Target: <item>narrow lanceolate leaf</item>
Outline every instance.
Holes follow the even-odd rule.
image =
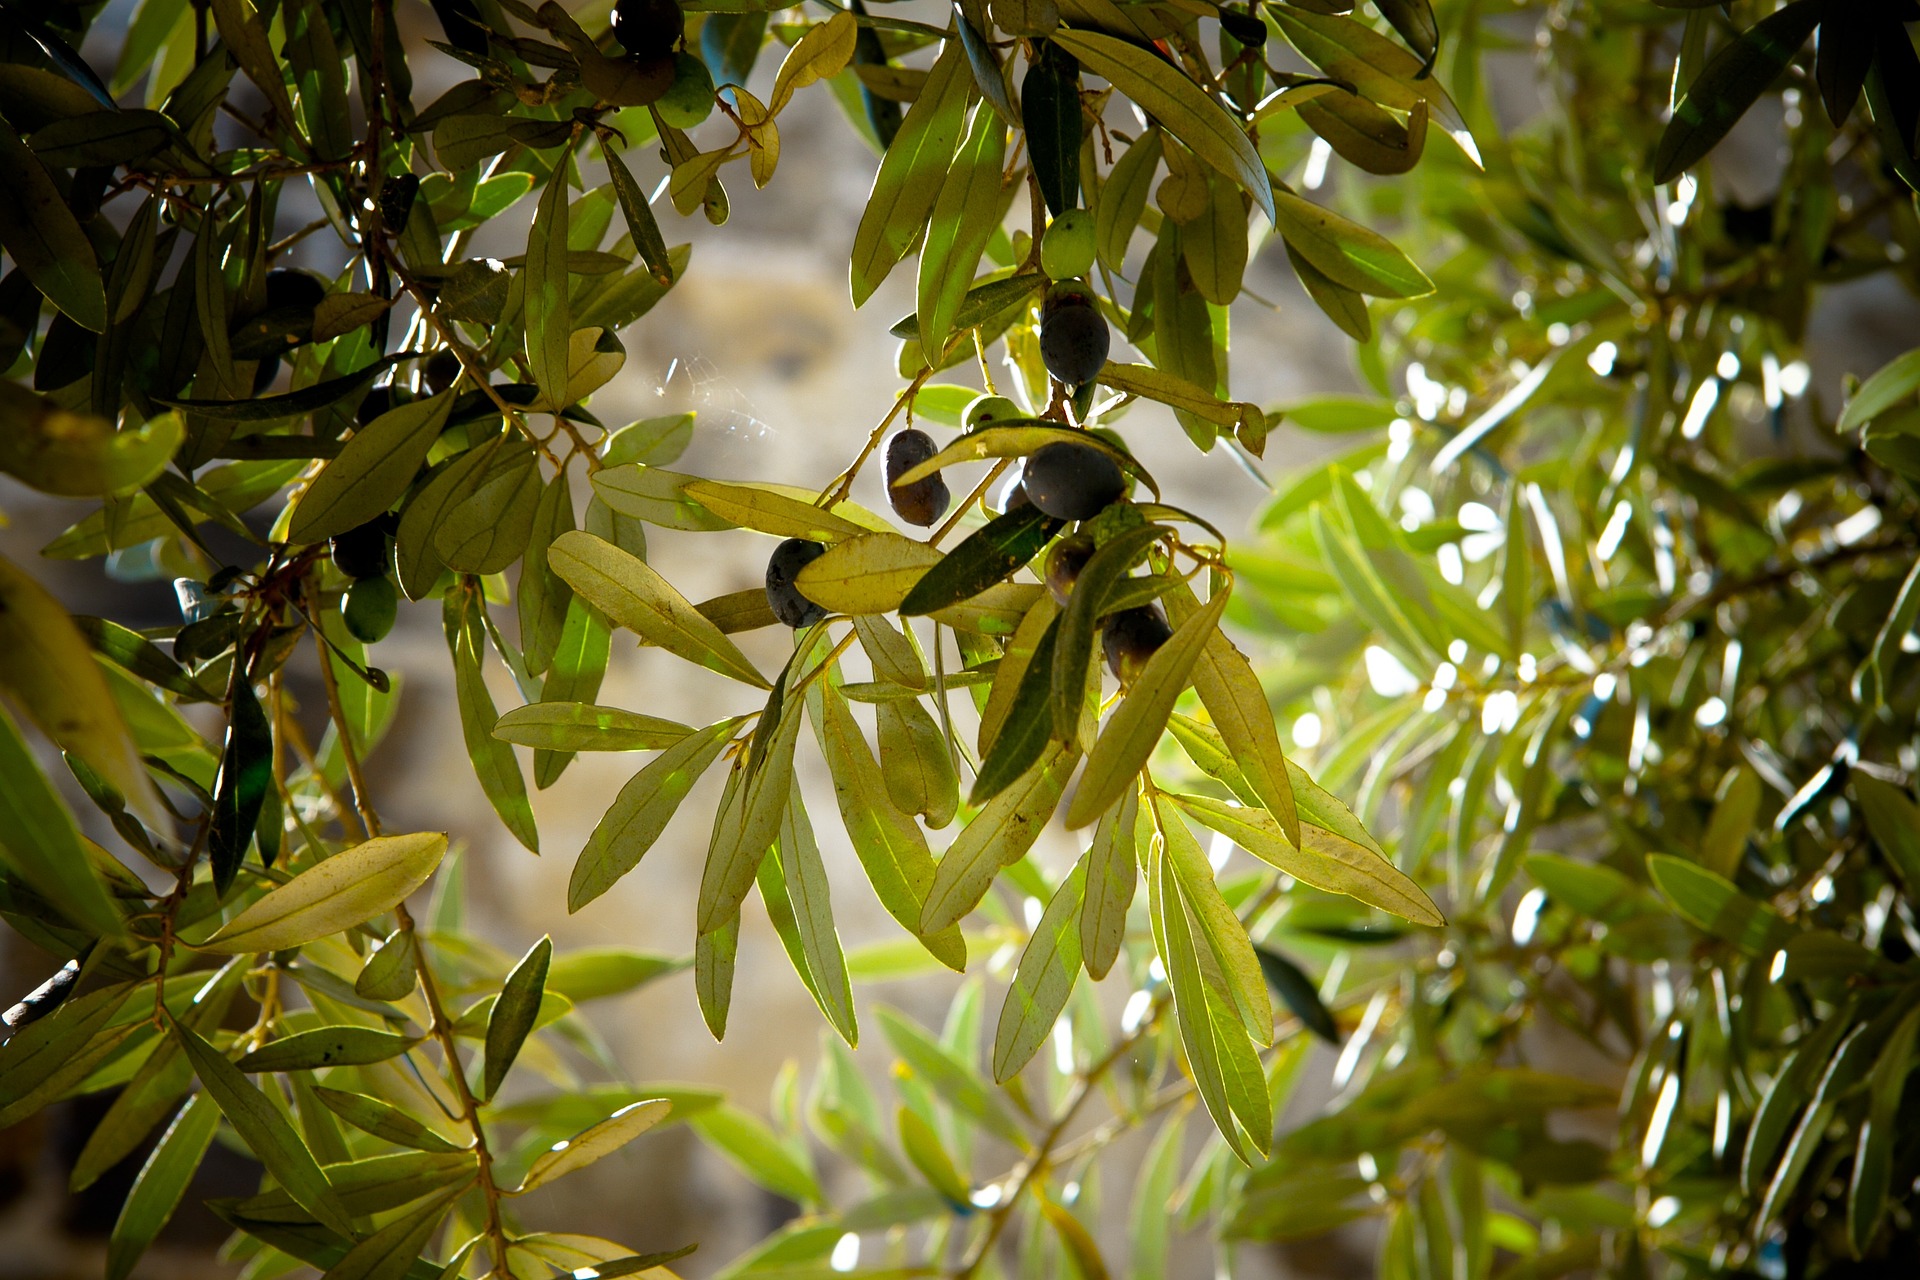
[[[711,765],[740,724],[739,719],[722,721],[683,738],[628,780],[595,828],[574,867],[568,890],[568,911],[576,911],[599,896],[635,866],[660,835],[689,790]]]
[[[1237,1128],[1228,1096],[1222,1052],[1209,1017],[1205,982],[1189,916],[1182,905],[1171,868],[1157,855],[1149,864],[1150,903],[1157,943],[1173,997],[1175,1021],[1196,1089],[1217,1130],[1245,1163],[1253,1163]],[[1230,1028],[1235,1035],[1241,1034],[1236,1023]]]
[[[1116,273],[1123,268],[1128,246],[1142,216],[1164,148],[1163,135],[1158,129],[1150,129],[1132,143],[1111,169],[1107,181],[1100,189],[1094,208],[1099,260]]]
[[[1117,957],[1124,941],[1127,913],[1135,894],[1138,864],[1135,849],[1135,829],[1138,816],[1138,793],[1130,791],[1120,804],[1109,809],[1098,824],[1086,860],[1086,876],[1079,930],[1082,959],[1090,977],[1097,981],[1105,977]]]
[[[930,614],[972,597],[1012,575],[1045,545],[1063,524],[1027,504],[999,516],[969,535],[915,581],[896,606],[903,616]]]
[[[357,432],[306,488],[294,510],[288,535],[296,542],[318,542],[354,528],[390,509],[406,492],[445,425],[455,400],[451,391],[394,407]]]
[[[570,598],[549,668],[540,689],[542,702],[589,704],[598,693],[611,654],[611,626],[598,611],[581,599]],[[534,760],[535,784],[543,789],[554,784],[572,757],[572,753],[536,747]],[[554,584],[564,587],[564,583],[555,575]]]
[[[1195,927],[1196,941],[1204,946],[1219,977],[1219,984],[1249,1037],[1261,1045],[1272,1043],[1272,1012],[1261,967],[1245,928],[1220,892],[1207,857],[1181,817],[1169,805],[1158,806],[1158,826],[1164,837],[1162,856],[1172,873],[1181,898]]]
[[[281,1037],[247,1053],[234,1064],[241,1072],[278,1072],[320,1069],[337,1066],[365,1065],[387,1060],[405,1052],[419,1042],[419,1038],[362,1027],[343,1025],[317,1028]]]
[[[618,708],[571,702],[542,702],[509,710],[496,721],[492,735],[500,740],[528,746],[573,752],[657,750],[671,746],[694,731],[686,725]]]
[[[337,1116],[357,1128],[394,1144],[432,1153],[448,1154],[462,1150],[404,1111],[376,1098],[343,1090],[317,1086],[314,1090],[315,1097]]]
[[[759,864],[778,836],[793,781],[794,744],[805,713],[801,699],[786,699],[784,706],[770,707],[765,715],[779,715],[763,751],[756,750],[741,781],[737,824],[728,822],[724,814],[716,825],[699,892],[698,921],[700,932],[711,932],[737,916],[740,905],[752,886]]]
[[[1185,686],[1209,638],[1214,634],[1230,593],[1221,589],[1154,653],[1098,738],[1065,821],[1070,829],[1090,824],[1120,798],[1143,767],[1166,726],[1174,704]]]
[[[1743,894],[1730,881],[1686,859],[1664,854],[1649,854],[1646,865],[1655,886],[1688,921],[1704,931],[1726,940],[1750,955],[1765,956],[1778,949],[1792,935],[1792,927],[1767,906]]]
[[[1085,69],[1105,79],[1215,169],[1234,177],[1275,223],[1273,191],[1259,154],[1238,122],[1194,84],[1183,71],[1145,49],[1104,33],[1061,29],[1050,38],[1075,56]]]
[[[1088,668],[1092,661],[1097,625],[1110,591],[1167,531],[1155,525],[1140,525],[1120,533],[1101,545],[1080,571],[1060,617],[1052,664],[1050,701],[1054,736],[1062,741],[1074,741],[1087,697]]]
[[[1902,789],[1864,772],[1856,771],[1851,775],[1851,784],[1862,811],[1868,831],[1884,857],[1906,886],[1909,895],[1920,895],[1920,808]]]
[[[97,869],[87,855],[74,819],[39,767],[31,750],[4,709],[0,709],[0,863],[77,925],[99,935],[112,936],[121,933],[124,923]]]
[[[583,531],[571,531],[556,539],[547,552],[550,566],[580,594],[618,625],[625,626],[648,641],[717,672],[763,689],[771,686],[729,639],[650,566],[607,542]]]
[[[468,1188],[460,1186],[442,1192],[412,1208],[353,1244],[343,1257],[326,1271],[324,1280],[399,1280],[407,1275],[444,1219]]]
[[[483,792],[501,821],[530,852],[539,853],[538,833],[519,762],[511,746],[490,733],[499,717],[481,671],[486,649],[483,620],[475,614],[486,606],[471,590],[450,590],[444,600],[443,626],[453,660],[456,696],[466,751]]]
[[[672,284],[673,273],[663,235],[645,196],[620,156],[610,149],[603,149],[613,187],[629,229],[636,250],[655,280],[663,286]]]
[[[664,1119],[673,1106],[667,1099],[657,1098],[639,1101],[622,1108],[603,1121],[554,1146],[535,1160],[515,1194],[527,1192],[593,1163],[617,1150]]]
[[[25,1113],[29,1108],[20,1105],[39,1096],[51,1097],[65,1089],[58,1080],[69,1060],[81,1055],[127,998],[131,984],[116,983],[68,1000],[52,1013],[19,1029],[0,1049],[0,1114],[17,1109]]]
[[[937,1131],[911,1107],[903,1105],[898,1109],[897,1120],[903,1150],[911,1162],[935,1191],[952,1204],[959,1205],[970,1203],[971,1189],[966,1178],[962,1176],[942,1143]]]
[[[719,927],[697,935],[694,961],[696,994],[703,1020],[716,1041],[723,1040],[726,1031],[736,964],[740,920],[738,912]],[[723,800],[723,813],[727,803]]]
[[[565,406],[570,367],[569,357],[572,326],[569,289],[567,176],[572,166],[564,163],[556,165],[536,209],[529,232],[522,274],[525,286],[526,346],[529,364],[546,403],[556,407]]]
[[[801,499],[765,489],[706,480],[692,480],[682,486],[684,494],[731,524],[782,537],[796,537],[828,543],[872,531]]]
[[[887,613],[903,607],[902,603],[925,573],[942,562],[939,550],[927,544],[895,533],[875,532],[838,543],[803,568],[795,581],[802,594],[830,612],[853,615]]]
[[[1283,832],[1297,848],[1301,843],[1300,822],[1286,757],[1279,741],[1274,713],[1259,679],[1245,655],[1218,628],[1209,639],[1193,671],[1193,682],[1202,702],[1233,759],[1258,798],[1278,821]],[[1172,589],[1166,598],[1170,618],[1176,626],[1184,624],[1200,606],[1184,583]]]
[[[82,632],[56,598],[8,558],[0,555],[0,687],[60,749],[80,757],[113,786],[154,830],[171,830],[171,820],[149,778],[134,739]]]
[[[779,870],[781,885],[791,915],[808,986],[823,1012],[848,1045],[858,1044],[858,1028],[844,954],[834,924],[826,869],[798,788],[790,790],[774,856],[766,865]]]
[[[207,842],[215,889],[223,894],[233,881],[253,836],[267,794],[273,784],[272,763],[273,746],[270,726],[253,690],[251,677],[236,663],[231,693],[231,714],[215,792],[215,801]],[[263,847],[263,861],[271,861]]]
[[[1080,160],[1083,119],[1078,72],[1073,58],[1058,47],[1043,45],[1038,60],[1031,63],[1022,83],[1021,112],[1033,172],[1040,185],[1049,213],[1055,217],[1079,204]]]
[[[426,881],[447,851],[447,837],[439,832],[377,837],[324,860],[268,893],[198,946],[200,950],[228,954],[286,950],[356,926],[390,910]]]
[[[499,1088],[539,1014],[552,952],[551,939],[543,936],[509,974],[489,1015],[486,1029],[484,1071],[480,1095],[483,1100],[491,1099]]]
[[[1433,282],[1399,249],[1375,232],[1295,195],[1275,192],[1275,227],[1293,251],[1335,284],[1365,295],[1404,298],[1420,297],[1433,292]]]
[[[210,1095],[197,1092],[180,1110],[139,1172],[109,1236],[105,1274],[108,1280],[126,1280],[144,1251],[170,1219],[207,1150],[218,1126],[221,1113]]]
[[[997,1026],[993,1056],[994,1080],[1005,1083],[1021,1070],[1046,1039],[1072,991],[1082,961],[1081,912],[1089,865],[1084,859],[1057,888],[1021,956]]]
[[[1207,797],[1183,795],[1174,797],[1181,808],[1204,825],[1229,837],[1252,855],[1317,888],[1348,895],[1419,924],[1438,927],[1446,921],[1421,888],[1378,853],[1341,834],[1315,824],[1311,815],[1301,824],[1302,846],[1291,845],[1272,816],[1257,808],[1244,808]]]
[[[875,615],[860,615],[853,619],[854,629],[873,667],[876,679],[887,681],[907,690],[922,691],[928,687],[929,679],[920,653],[911,639],[883,618]]]
[[[806,1205],[823,1203],[825,1196],[812,1170],[785,1145],[772,1127],[758,1116],[730,1104],[723,1103],[692,1116],[688,1123],[706,1142],[754,1182],[779,1195]]]
[[[344,1234],[352,1234],[350,1217],[304,1143],[278,1108],[215,1048],[190,1029],[175,1022],[172,1029],[200,1079],[230,1123],[287,1194],[325,1225]]]
[[[1828,10],[1819,0],[1798,0],[1767,16],[1721,48],[1693,80],[1678,103],[1656,149],[1653,165],[1655,182],[1670,182],[1713,149],[1754,102],[1775,82]]]
[[[1911,1067],[1916,1035],[1920,1033],[1920,1010],[1912,1010],[1903,1017],[1880,1052],[1869,1077],[1869,1111],[1858,1135],[1848,1198],[1848,1228],[1854,1256],[1865,1257],[1884,1214],[1892,1177],[1894,1145],[1899,1132],[1898,1115]]]
[[[1078,754],[1055,742],[1027,774],[994,797],[960,833],[938,865],[918,926],[924,934],[954,926],[980,903],[999,869],[1017,862],[1032,845],[1057,806]]]
[[[962,130],[967,102],[972,90],[972,75],[957,41],[948,41],[935,61],[920,94],[904,118],[881,163],[854,238],[851,265],[852,298],[856,306],[863,304],[901,259],[927,223]]]
[[[1336,1047],[1340,1042],[1339,1030],[1331,1014],[1320,999],[1317,988],[1304,972],[1288,958],[1276,951],[1262,947],[1255,950],[1268,985],[1308,1030]]]
[[[1028,773],[1053,738],[1053,721],[1050,707],[1052,676],[1059,632],[1059,617],[1050,609],[1034,610],[1051,618],[1023,666],[1007,674],[1017,682],[1015,694],[1005,707],[999,729],[991,739],[968,799],[972,805],[983,805]],[[1015,660],[1011,653],[1000,660],[1005,663]]]
[[[806,694],[810,713],[827,764],[846,831],[874,890],[890,914],[916,936],[929,953],[953,970],[964,971],[967,947],[956,925],[925,933],[919,928],[924,906],[937,870],[921,828],[892,805],[879,769],[843,695],[824,681],[815,681]]]
[[[938,195],[921,251],[916,313],[921,344],[929,361],[937,360],[951,334],[955,314],[971,286],[979,259],[998,224],[1006,128],[996,113],[984,104],[976,107],[972,122],[952,161]]]
[[[93,247],[41,160],[32,153],[16,129],[0,127],[0,179],[9,195],[0,205],[0,246],[42,294],[81,328],[98,334],[107,328],[107,307],[103,275]]]

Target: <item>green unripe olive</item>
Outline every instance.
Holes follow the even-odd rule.
[[[1103,651],[1108,667],[1123,684],[1132,685],[1153,655],[1171,636],[1171,629],[1157,605],[1144,605],[1110,614],[1103,626],[1101,637]]]
[[[653,104],[668,125],[682,130],[694,128],[713,112],[715,88],[710,72],[701,58],[682,51],[674,57],[675,77],[671,87]]]
[[[969,432],[1026,416],[1014,401],[1004,396],[984,394],[968,404],[963,416],[963,429]]]
[[[1093,216],[1083,209],[1074,208],[1064,211],[1050,223],[1041,240],[1041,267],[1050,279],[1061,280],[1082,276],[1092,267],[1096,254],[1096,235]]]
[[[1083,533],[1057,541],[1047,558],[1045,568],[1045,582],[1049,591],[1061,606],[1066,606],[1075,582],[1096,549],[1092,539]]]
[[[347,589],[342,602],[342,618],[348,632],[363,643],[373,643],[385,637],[390,631],[397,617],[398,595],[391,576],[384,575],[358,579]]]

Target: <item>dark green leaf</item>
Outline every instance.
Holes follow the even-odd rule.
[[[510,973],[489,1016],[486,1028],[484,1070],[480,1098],[491,1099],[505,1078],[540,1011],[552,949],[551,938],[543,936]]]
[[[1062,522],[1029,505],[1023,505],[993,519],[958,544],[941,561],[928,569],[908,592],[898,609],[904,617],[929,614],[970,598],[1010,576],[1035,555],[1062,526]]]

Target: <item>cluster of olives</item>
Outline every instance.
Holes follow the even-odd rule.
[[[1171,636],[1171,627],[1156,605],[1149,604],[1118,611],[1105,618],[1101,634],[1102,649],[1110,671],[1124,684],[1132,684],[1151,657]],[[1078,533],[1056,542],[1045,564],[1045,584],[1058,604],[1065,607],[1079,576],[1096,550],[1095,542],[1086,533]]]
[[[365,643],[372,643],[387,636],[397,617],[398,594],[390,572],[393,539],[399,520],[390,512],[331,538],[330,553],[335,567],[352,581],[341,600],[342,619],[350,635]]]
[[[686,20],[676,0],[619,0],[613,15],[613,30],[635,75],[627,91],[620,95],[620,105],[651,105],[669,126],[685,130],[702,122],[713,110],[715,85],[703,60],[683,48]]]

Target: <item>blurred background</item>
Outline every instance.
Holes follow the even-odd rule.
[[[849,306],[846,257],[877,159],[823,92],[806,92],[784,118],[781,171],[767,191],[731,181],[732,219],[719,229],[657,205],[669,243],[693,242],[691,271],[655,310],[624,332],[626,367],[592,406],[609,425],[691,408],[699,414],[692,444],[675,469],[712,477],[823,486],[854,453],[901,387],[890,323],[913,309],[911,271],[899,270],[861,311]],[[574,917],[564,909],[572,861],[613,795],[643,760],[616,754],[583,754],[535,804],[543,853],[533,857],[506,835],[486,803],[463,753],[436,603],[403,606],[400,624],[372,658],[406,679],[397,725],[369,762],[379,806],[390,830],[447,830],[462,856],[471,921],[482,936],[514,956],[548,932],[561,950],[611,944],[679,955],[687,951],[719,773],[708,776],[640,867]],[[774,1078],[789,1061],[811,1077],[824,1025],[760,911],[747,911],[729,1037],[716,1044],[701,1023],[688,972],[584,1010],[630,1081],[697,1081],[764,1115]],[[525,1209],[546,1228],[609,1235],[642,1250],[701,1244],[679,1271],[706,1277],[793,1213],[795,1207],[759,1189],[680,1126],[633,1144]],[[107,1232],[146,1148],[79,1197],[66,1194],[66,1170],[110,1099],[89,1097],[0,1134],[0,1276],[47,1280],[99,1275]],[[1304,296],[1280,252],[1269,250],[1250,266],[1249,292],[1232,311],[1233,394],[1270,408],[1360,389],[1349,344]],[[37,551],[86,511],[0,481],[0,553],[32,567],[74,610],[144,627],[170,621],[177,607],[169,583],[109,578],[98,562],[40,562]],[[1140,405],[1118,424],[1172,501],[1204,512],[1231,536],[1246,532],[1269,492],[1222,448],[1199,455],[1164,409]],[[620,634],[600,701],[698,725],[749,709],[739,690]],[[1870,368],[1911,337],[1907,300],[1869,291],[1836,291],[1814,321],[1809,353],[1815,384],[1832,398],[1836,351],[1850,368]],[[135,1274],[157,1278],[228,1274],[214,1254],[226,1230],[194,1202],[253,1190],[255,1167],[229,1150],[212,1157],[169,1230]],[[695,599],[756,586],[773,543],[754,533],[695,536],[649,529],[651,562]],[[892,1062],[871,1011],[886,1002],[937,1028],[961,978],[939,971],[855,988],[866,1036],[856,1057],[876,1081]],[[898,938],[834,821],[818,824],[846,946]],[[1241,1275],[1349,1276],[1371,1269],[1367,1241],[1239,1258]],[[1748,122],[1715,162],[1736,194],[1744,167],[1764,194],[1774,162],[1764,123]],[[399,6],[420,57],[415,100],[422,106],[464,72],[420,43],[433,31],[425,3]],[[0,932],[0,1001],[11,1003],[52,971],[50,959]],[[1341,439],[1279,429],[1261,465],[1270,479],[1341,448]],[[1525,121],[1531,102],[1527,54],[1497,55],[1500,104],[1511,125]],[[526,199],[487,230],[472,254],[517,254],[534,202]],[[112,66],[132,0],[115,0],[85,51],[97,66]],[[1295,1107],[1324,1102],[1333,1050],[1316,1049]],[[743,647],[767,671],[784,659],[785,636],[770,631],[743,636]],[[1015,955],[974,957],[995,1012]],[[801,785],[823,813],[833,807],[816,753],[802,750]],[[1108,1192],[1101,1242],[1125,1240],[1126,1191]],[[1036,854],[1051,870],[1066,866],[1078,849],[1056,826]],[[309,654],[295,670],[294,691],[313,713],[322,698]],[[1203,1249],[1176,1243],[1174,1275],[1203,1274]],[[1011,1152],[988,1150],[976,1157],[975,1177],[997,1176],[1012,1164]],[[521,701],[496,664],[494,699],[503,710]],[[885,498],[870,472],[853,497],[878,510]],[[591,31],[604,21],[605,5],[570,5]],[[1128,994],[1111,980],[1099,998],[1117,1015]],[[778,59],[766,56],[749,87],[762,94]],[[827,1158],[820,1167],[830,1186],[850,1175]],[[1138,1154],[1122,1148],[1110,1168],[1134,1169]],[[978,382],[979,369],[960,367],[941,379]],[[1259,663],[1262,638],[1241,637]],[[308,215],[283,208],[288,230]]]

